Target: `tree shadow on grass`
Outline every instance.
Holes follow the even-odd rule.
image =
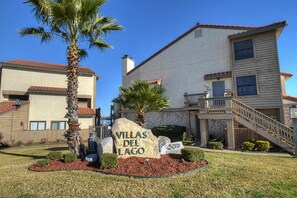
[[[68,150],[68,147],[49,147],[51,148],[47,148],[46,150],[53,151],[61,151]]]
[[[42,159],[47,158],[45,156],[31,155],[26,154],[12,153],[8,152],[0,151],[0,154],[7,155],[15,156],[22,157],[29,157],[33,159]]]

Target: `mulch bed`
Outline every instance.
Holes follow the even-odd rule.
[[[173,154],[168,155],[162,155],[160,159],[151,158],[131,157],[126,159],[122,158],[119,159],[119,167],[110,169],[100,169],[100,163],[87,163],[89,162],[79,160],[75,162],[69,163],[65,163],[61,161],[56,160],[52,161],[47,165],[43,167],[39,167],[34,164],[29,167],[29,170],[40,172],[52,171],[69,170],[91,170],[106,173],[119,175],[140,176],[165,176],[178,174],[191,171],[205,166],[208,164],[207,161],[203,160],[197,163],[193,162],[184,162],[181,157],[181,155]]]

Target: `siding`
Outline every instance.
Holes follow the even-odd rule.
[[[281,86],[279,70],[278,54],[277,50],[276,43],[275,31],[271,31],[266,33],[254,35],[255,36],[247,38],[254,38],[254,50],[255,58],[234,61],[234,57],[232,57],[232,66],[233,76],[235,84],[236,84],[236,77],[242,76],[255,75],[257,80],[258,95],[252,96],[238,96],[237,99],[246,104],[254,108],[282,108],[281,91]],[[236,86],[234,88],[234,94],[236,97],[237,93]]]
[[[27,104],[20,107],[17,111],[13,110],[3,113],[0,114],[0,132],[3,136],[3,141],[16,140],[14,141],[23,140],[19,136],[23,134],[21,133],[23,130],[28,128],[27,124],[28,122],[29,104]]]

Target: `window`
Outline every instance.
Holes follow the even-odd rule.
[[[52,121],[51,124],[51,129],[54,130],[62,130],[66,129],[66,121]]]
[[[237,90],[237,96],[255,95],[257,95],[257,89],[256,80],[256,76],[254,75],[250,76],[248,76],[238,77],[236,78]]]
[[[247,40],[236,42],[234,42],[234,52],[235,60],[239,60],[243,59],[252,58],[254,57],[253,42],[252,38]]]
[[[46,128],[46,122],[44,121],[31,121],[30,124],[30,130],[45,130]]]

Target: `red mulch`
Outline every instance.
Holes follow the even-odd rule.
[[[110,169],[100,169],[100,163],[89,163],[85,161],[78,161],[70,163],[65,163],[61,161],[56,160],[52,161],[47,165],[43,167],[39,167],[34,164],[29,167],[29,170],[41,172],[46,171],[71,170],[90,170],[97,171],[114,174],[136,176],[164,176],[169,175],[178,174],[201,168],[207,165],[207,161],[203,160],[200,162],[182,162],[181,155],[172,154],[168,155],[162,155],[160,159],[152,158],[131,157],[126,159],[122,158],[119,159],[119,167]]]

